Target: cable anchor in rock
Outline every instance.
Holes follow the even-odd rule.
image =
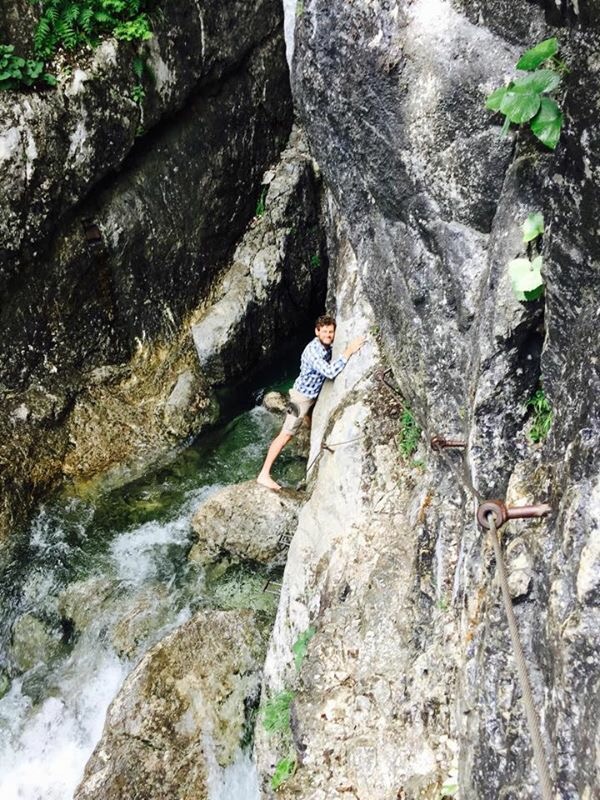
[[[477,517],[478,523],[486,530],[492,529],[488,515],[493,515],[495,527],[499,528],[509,520],[514,519],[537,518],[545,516],[552,512],[552,507],[547,504],[528,505],[518,506],[507,506],[503,500],[489,500],[481,503],[477,511]]]
[[[466,448],[466,442],[462,440],[446,438],[446,437],[439,435],[433,435],[430,440],[430,445],[431,449],[437,452],[441,451],[443,449],[462,448]]]

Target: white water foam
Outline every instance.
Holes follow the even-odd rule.
[[[208,800],[260,800],[260,792],[256,765],[249,753],[239,750],[232,764],[224,768],[219,767],[214,761],[207,757],[208,769]]]
[[[15,681],[9,694],[4,698],[0,707],[0,728],[4,729],[0,747],[0,796],[4,800],[70,800],[82,777],[85,764],[101,734],[107,708],[123,681],[128,668],[115,657],[107,654],[95,665],[93,675],[86,675],[78,668],[57,686],[61,697],[51,696],[34,709],[29,698],[23,694],[21,681]]]

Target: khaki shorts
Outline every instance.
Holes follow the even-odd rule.
[[[289,403],[286,416],[283,424],[282,431],[292,436],[296,434],[300,428],[304,419],[310,412],[317,398],[310,398],[303,395],[292,388],[289,392]]]

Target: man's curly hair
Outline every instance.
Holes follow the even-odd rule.
[[[330,315],[322,315],[317,318],[315,323],[315,327],[317,330],[325,326],[329,326],[332,325],[335,329],[336,325],[336,322],[334,317]]]

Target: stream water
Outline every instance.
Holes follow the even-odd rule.
[[[151,645],[201,607],[253,608],[268,626],[275,612],[273,596],[262,591],[266,574],[238,566],[206,572],[186,560],[191,541],[190,517],[200,502],[223,485],[248,479],[258,472],[267,445],[281,423],[279,418],[258,406],[207,435],[179,455],[172,463],[121,489],[86,497],[64,496],[41,508],[27,535],[14,545],[9,563],[3,566],[0,614],[1,655],[0,670],[0,722],[0,799],[5,800],[70,800],[102,730],[106,710],[132,666]],[[236,762],[224,771],[214,764],[209,775],[210,800],[257,800],[257,781],[249,754],[241,752]],[[278,474],[292,483],[301,478],[304,463],[292,454],[282,456]]]

